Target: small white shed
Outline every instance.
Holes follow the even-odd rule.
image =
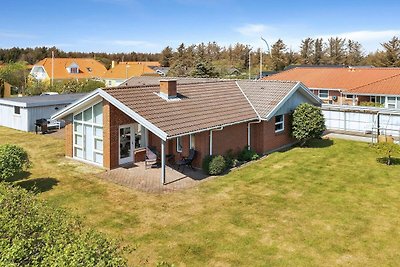
[[[53,114],[84,96],[86,94],[61,94],[59,95],[50,95],[6,98],[0,99],[0,126],[3,126],[23,131],[35,131],[35,121],[42,118],[49,119]]]

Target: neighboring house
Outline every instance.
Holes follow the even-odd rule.
[[[121,62],[117,65],[113,60],[111,68],[108,71],[104,73],[103,77],[102,77],[105,83],[106,87],[111,87],[118,86],[129,78],[133,77],[146,76],[165,76],[168,71],[167,69],[160,67],[160,62]]]
[[[83,97],[86,94],[63,94],[61,95],[49,95],[41,96],[19,97],[4,98],[0,99],[0,126],[3,126],[23,131],[35,131],[35,121],[42,118],[49,119],[53,114],[79,99]]]
[[[347,98],[356,100],[359,102],[370,102],[379,103],[390,109],[400,109],[400,74],[398,74],[393,76],[367,84],[362,86],[356,87],[344,93]]]
[[[90,79],[98,79],[104,75],[107,70],[103,64],[96,60],[91,58],[45,58],[34,65],[31,70],[30,75],[37,80],[44,82],[49,82],[52,78],[56,81],[62,81],[72,79],[77,79],[81,80]]]
[[[237,152],[247,147],[254,149],[257,153],[262,154],[292,145],[295,141],[291,135],[290,117],[294,109],[301,103],[307,102],[319,106],[322,102],[300,82],[255,81],[214,80],[188,78],[173,80],[162,80],[151,77],[139,77],[138,85],[98,89],[54,115],[52,119],[64,119],[66,123],[66,156],[110,169],[145,160],[146,147],[151,146],[155,147],[161,156],[162,181],[165,181],[165,164],[167,155],[177,160],[188,155],[190,147],[197,151],[197,156],[193,166],[200,167],[203,157],[210,155],[222,155],[230,150]],[[126,82],[134,84],[133,78]],[[145,85],[143,78],[147,78]]]
[[[400,74],[400,68],[372,68],[368,67],[360,68],[355,68],[351,67],[345,68],[317,68],[303,67],[301,68],[295,68],[264,78],[264,80],[298,80],[302,82],[308,87],[326,103],[333,104],[359,105],[362,102],[373,102],[383,104],[387,109],[393,106],[392,102],[400,96],[400,84],[395,84]]]

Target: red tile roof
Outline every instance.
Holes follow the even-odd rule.
[[[362,86],[356,87],[348,91],[352,93],[365,94],[389,95],[400,95],[400,74],[398,74],[393,76],[376,81]]]
[[[400,68],[319,68],[305,67],[303,68],[299,67],[272,75],[264,78],[264,80],[298,81],[300,81],[310,88],[340,89],[344,91],[350,90],[354,88],[359,87],[400,74]]]
[[[178,84],[178,92],[180,95],[180,100],[176,101],[167,101],[156,94],[160,91],[159,85],[105,88],[104,91],[112,96],[165,132],[171,137],[197,131],[202,131],[211,128],[257,119],[257,115],[234,81],[221,81],[219,82],[206,82],[182,84]]]
[[[106,70],[105,66],[96,60],[91,58],[54,58],[54,79],[72,79],[97,78],[103,76],[107,69]],[[46,58],[33,65],[36,66],[43,66],[49,77],[53,76],[52,75],[52,58]],[[67,72],[67,68],[74,63],[79,66],[79,73],[76,74]]]

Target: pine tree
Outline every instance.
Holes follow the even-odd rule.
[[[382,64],[383,65],[387,67],[400,67],[400,40],[398,37],[394,36],[392,39],[385,43],[381,44],[383,46],[384,50],[384,56]]]
[[[347,43],[347,47],[346,64],[350,66],[355,66],[360,64],[364,58],[361,44],[359,42],[355,41],[349,39]]]
[[[173,51],[171,47],[168,46],[162,50],[160,57],[160,62],[161,66],[165,67],[169,67],[171,65],[171,61],[173,57]]]
[[[327,57],[326,60],[328,64],[336,65],[339,64],[343,64],[345,63],[346,51],[345,45],[346,39],[345,39],[337,37],[334,38],[332,37],[328,39],[327,53]]]
[[[272,59],[272,66],[273,70],[278,71],[283,70],[287,65],[287,58],[286,56],[287,48],[283,41],[281,39],[277,39],[279,40],[273,44],[271,49]]]
[[[301,41],[300,52],[300,58],[301,64],[310,64],[312,63],[312,59],[314,52],[314,46],[315,40],[314,40],[311,38],[307,38]]]
[[[319,65],[323,63],[323,58],[325,57],[325,53],[323,45],[323,39],[321,38],[317,39],[315,39],[313,53],[311,60],[311,63],[314,65]]]

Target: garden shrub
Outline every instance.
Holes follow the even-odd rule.
[[[212,157],[212,158],[209,164],[209,174],[212,175],[218,175],[222,173],[226,170],[227,167],[226,162],[223,156],[219,155],[218,156]]]
[[[202,168],[204,172],[204,173],[209,174],[209,169],[210,163],[213,157],[208,155],[209,156],[205,156],[203,159],[202,164]]]
[[[249,150],[247,146],[239,153],[238,158],[239,161],[243,161],[247,162],[253,160],[257,160],[259,157],[259,155],[254,151],[250,149]]]
[[[384,105],[384,104],[372,102],[360,102],[359,106],[363,106],[378,107],[382,107],[383,109]]]
[[[22,148],[18,146],[9,144],[0,145],[0,181],[5,180],[12,177],[18,173],[29,167],[29,160],[27,152]]]
[[[78,219],[69,215],[63,210],[52,208],[45,202],[36,198],[33,194],[21,188],[13,186],[4,182],[0,182],[0,266],[126,266],[126,260],[121,256],[122,250],[117,244],[109,241],[98,233],[84,228]]]
[[[377,143],[372,145],[374,149],[375,147],[376,152],[382,156],[383,157],[377,160],[383,162],[387,165],[392,165],[395,159],[393,157],[397,155],[400,155],[400,145],[390,142],[379,142]]]
[[[326,129],[324,117],[320,108],[310,104],[306,103],[301,103],[295,110],[293,114],[292,129],[292,133],[293,137],[302,142],[301,145],[304,145],[307,140],[314,138],[320,138],[325,130]]]
[[[225,154],[224,156],[227,168],[230,168],[235,167],[236,163],[236,158],[235,154],[234,154],[232,149],[229,149]]]

